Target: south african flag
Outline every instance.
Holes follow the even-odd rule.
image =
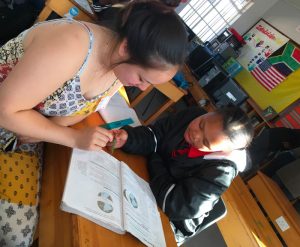
[[[277,69],[280,73],[286,77],[290,74],[292,73],[299,68],[300,68],[300,49],[290,42],[288,42],[288,43],[279,49],[275,52],[267,59],[271,64],[273,67]]]

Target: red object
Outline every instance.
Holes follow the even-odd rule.
[[[292,58],[293,58],[298,62],[296,63],[300,63],[300,49],[296,49],[296,46],[292,54]]]
[[[280,118],[280,120],[276,121],[275,124],[276,127],[284,127],[296,129],[300,129],[300,105],[296,105],[291,111]]]
[[[211,152],[204,152],[197,149],[193,147],[190,147],[188,155],[188,157],[192,158],[201,157],[202,157],[208,154],[213,153]]]
[[[232,34],[238,41],[239,42],[244,45],[245,44],[246,44],[245,40],[243,38],[235,29],[231,27],[232,28],[228,28],[228,29]]]
[[[190,158],[202,157],[208,154],[213,153],[211,152],[205,152],[201,151],[194,147],[190,146],[188,147],[183,149],[175,150],[172,152],[172,157],[176,157],[177,155],[181,155],[188,154],[186,155]]]
[[[0,83],[4,81],[8,75],[15,65],[17,63],[13,63],[11,64],[0,64]]]

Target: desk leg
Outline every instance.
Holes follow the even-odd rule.
[[[37,22],[39,22],[44,21],[48,18],[52,11],[51,7],[50,9],[46,4],[45,7],[43,9],[40,13],[36,21]]]
[[[146,119],[144,123],[146,124],[144,125],[148,125],[149,124],[156,119],[168,108],[175,103],[171,100],[168,100],[157,112],[152,115],[147,119]]]

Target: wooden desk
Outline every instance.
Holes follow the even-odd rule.
[[[142,243],[130,234],[120,235],[106,229],[79,216],[64,212],[59,209],[63,192],[71,151],[71,149],[63,146],[52,144],[46,144],[45,150],[43,175],[42,178],[42,192],[40,202],[39,242],[39,246],[44,247],[68,247],[73,246],[77,247],[81,246],[90,247],[96,246],[111,247],[144,246]],[[116,158],[125,162],[140,176],[147,180],[148,174],[146,167],[146,159],[142,156],[126,154],[120,150],[115,150],[114,155]],[[177,246],[167,217],[160,211],[167,247]],[[94,113],[82,122],[76,125],[75,128],[81,128],[85,126],[95,126],[104,123],[99,114]]]

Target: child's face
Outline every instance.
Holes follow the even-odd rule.
[[[188,126],[184,134],[184,138],[188,143],[197,148],[201,151],[211,152],[218,151],[228,151],[232,150],[232,143],[227,136],[223,133],[223,124],[222,117],[216,113],[212,112],[213,113],[208,113],[199,117],[195,118]]]
[[[168,69],[161,70],[159,69],[146,69],[141,67],[137,65],[129,64],[124,63],[119,65],[114,68],[114,72],[116,76],[124,86],[133,86],[137,87],[141,90],[143,91],[147,89],[151,84],[159,84],[164,83],[168,81],[174,76],[177,71],[178,67],[176,66],[171,67]]]

